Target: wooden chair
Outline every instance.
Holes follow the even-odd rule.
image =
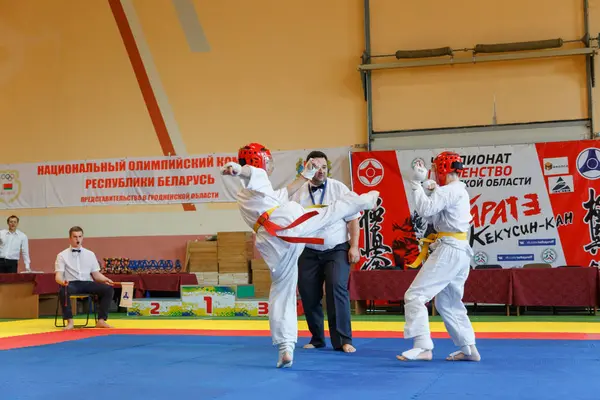
[[[479,265],[474,268],[475,270],[486,269],[502,269],[502,267],[501,265],[493,264],[485,264],[483,265]]]
[[[526,264],[522,267],[525,269],[535,269],[552,268],[552,266],[551,264],[543,263],[529,263],[531,264]]]

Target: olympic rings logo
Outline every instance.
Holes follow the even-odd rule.
[[[7,173],[3,173],[1,174],[0,175],[0,180],[5,180],[10,181],[14,180],[15,176],[14,174]]]

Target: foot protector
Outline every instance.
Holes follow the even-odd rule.
[[[469,346],[462,346],[460,350],[452,353],[445,360],[452,361],[471,361],[478,362],[482,359],[477,349],[474,345]]]
[[[290,368],[293,363],[293,357],[294,345],[289,343],[284,343],[279,345],[278,359],[277,364],[277,368]]]
[[[402,355],[397,356],[397,359],[401,361],[432,361],[432,351],[427,349],[419,348],[413,348],[402,353]]]
[[[380,191],[371,191],[367,193],[359,196],[363,198],[365,203],[364,208],[366,210],[372,210],[376,209],[378,200],[380,195]]]

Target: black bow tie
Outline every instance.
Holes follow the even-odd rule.
[[[80,254],[81,250],[79,249],[72,249],[72,252],[79,252]]]
[[[323,189],[324,185],[322,183],[321,185],[315,186],[311,186],[311,192],[314,192],[320,189]]]

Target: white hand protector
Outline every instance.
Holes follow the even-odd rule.
[[[428,175],[428,171],[420,162],[416,162],[413,168],[412,177],[412,181],[422,182],[426,180]]]
[[[422,186],[427,190],[433,190],[437,187],[437,183],[433,180],[429,179],[422,183]]]
[[[310,180],[313,178],[317,171],[317,167],[313,164],[312,159],[309,159],[304,165],[304,167],[301,173],[302,176],[308,180]]]
[[[412,191],[422,188],[421,182],[425,181],[427,179],[428,171],[424,166],[421,161],[417,161],[413,167],[413,169],[409,181]]]
[[[427,196],[431,195],[436,188],[437,187],[437,183],[435,181],[431,180],[426,180],[426,181],[422,183],[422,187],[423,187]]]
[[[223,166],[221,170],[221,174],[224,175],[228,168],[231,167],[231,175],[234,176],[238,176],[241,172],[243,167],[239,164],[234,162],[229,162]]]

